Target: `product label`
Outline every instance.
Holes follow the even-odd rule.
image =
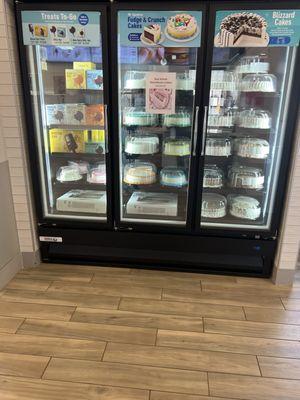
[[[62,237],[56,237],[44,236],[40,236],[39,239],[42,242],[58,242],[62,243],[63,241]]]
[[[140,10],[136,11],[119,11],[118,18],[118,25],[120,46],[142,47],[153,46],[180,47],[200,47],[201,43],[202,15],[202,11],[147,11]]]
[[[146,112],[154,114],[174,114],[175,112],[176,83],[176,73],[147,72],[146,75]]]
[[[256,47],[279,46],[298,46],[300,37],[300,10],[280,10],[246,10],[216,11],[215,37],[214,41],[215,47]]]
[[[23,41],[24,45],[54,45],[61,46],[100,47],[100,12],[94,12],[54,11],[22,11],[22,19]]]

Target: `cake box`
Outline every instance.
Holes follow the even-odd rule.
[[[102,104],[95,104],[91,105],[87,105],[85,108],[86,125],[99,126],[104,126],[104,108]]]
[[[96,90],[103,90],[103,70],[99,70],[93,69],[91,70],[87,70],[86,73],[86,85],[87,89]]]
[[[93,213],[106,214],[106,203],[107,203],[105,191],[83,190],[71,190],[58,198],[57,197],[56,206],[58,211],[72,212],[85,213]]]
[[[139,192],[134,192],[131,196],[127,204],[126,209],[128,214],[143,214],[147,215],[170,216],[177,217],[178,209],[178,195],[171,193],[161,193]]]
[[[90,47],[91,55],[91,61],[95,63],[102,63],[102,49],[99,47],[92,47],[91,49]]]
[[[50,152],[52,153],[56,152],[61,153],[83,153],[85,149],[85,144],[84,139],[85,135],[85,131],[77,130],[50,129],[49,134]]]
[[[86,61],[90,61],[91,59],[91,55],[90,48],[86,47],[69,47],[63,46],[65,47],[53,46],[45,46],[46,52],[46,57],[47,61],[63,62]]]
[[[68,123],[67,118],[66,105],[64,104],[52,104],[50,105],[46,105],[46,109],[47,125],[63,125]]]
[[[75,61],[77,62],[73,62],[73,69],[76,70],[91,70],[96,69],[96,64],[92,62],[81,62]]]
[[[85,145],[85,153],[92,154],[104,154],[105,152],[105,142],[86,142]]]
[[[67,120],[69,125],[85,125],[86,121],[85,115],[86,109],[86,108],[85,104],[80,104],[75,103],[73,104],[66,104],[66,108]]]
[[[83,69],[79,70],[70,69],[66,69],[65,71],[66,85],[66,89],[86,89],[86,83],[85,70]]]

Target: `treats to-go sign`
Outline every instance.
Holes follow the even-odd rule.
[[[298,46],[300,37],[300,10],[293,10],[243,10],[219,11],[216,13],[215,38],[214,42],[216,47],[256,47],[279,46]]]
[[[49,45],[72,46],[78,46],[82,47],[87,46],[100,47],[100,12],[87,12],[65,11],[22,11],[22,19],[23,41],[25,45]]]
[[[182,47],[200,47],[201,40],[202,18],[202,11],[192,11],[188,10],[182,11],[152,11],[134,10],[132,11],[119,11],[118,16],[118,25],[120,45],[124,46],[141,47],[153,46]]]
[[[175,112],[176,83],[176,73],[147,72],[146,77],[146,112],[154,114],[174,114]]]

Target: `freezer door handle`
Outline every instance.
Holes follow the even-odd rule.
[[[195,109],[194,129],[193,130],[193,146],[192,155],[195,156],[196,156],[197,139],[198,135],[198,126],[199,110],[199,106],[196,106]]]
[[[205,152],[205,144],[206,138],[207,126],[208,110],[208,106],[204,106],[204,116],[202,130],[202,141],[201,152],[201,156],[204,156]]]
[[[105,153],[107,154],[109,153],[108,142],[108,107],[105,103],[104,108],[104,121],[105,137]]]

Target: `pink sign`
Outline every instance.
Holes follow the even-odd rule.
[[[175,112],[176,83],[176,73],[152,72],[148,72],[146,75],[146,112],[154,114],[174,114]]]

